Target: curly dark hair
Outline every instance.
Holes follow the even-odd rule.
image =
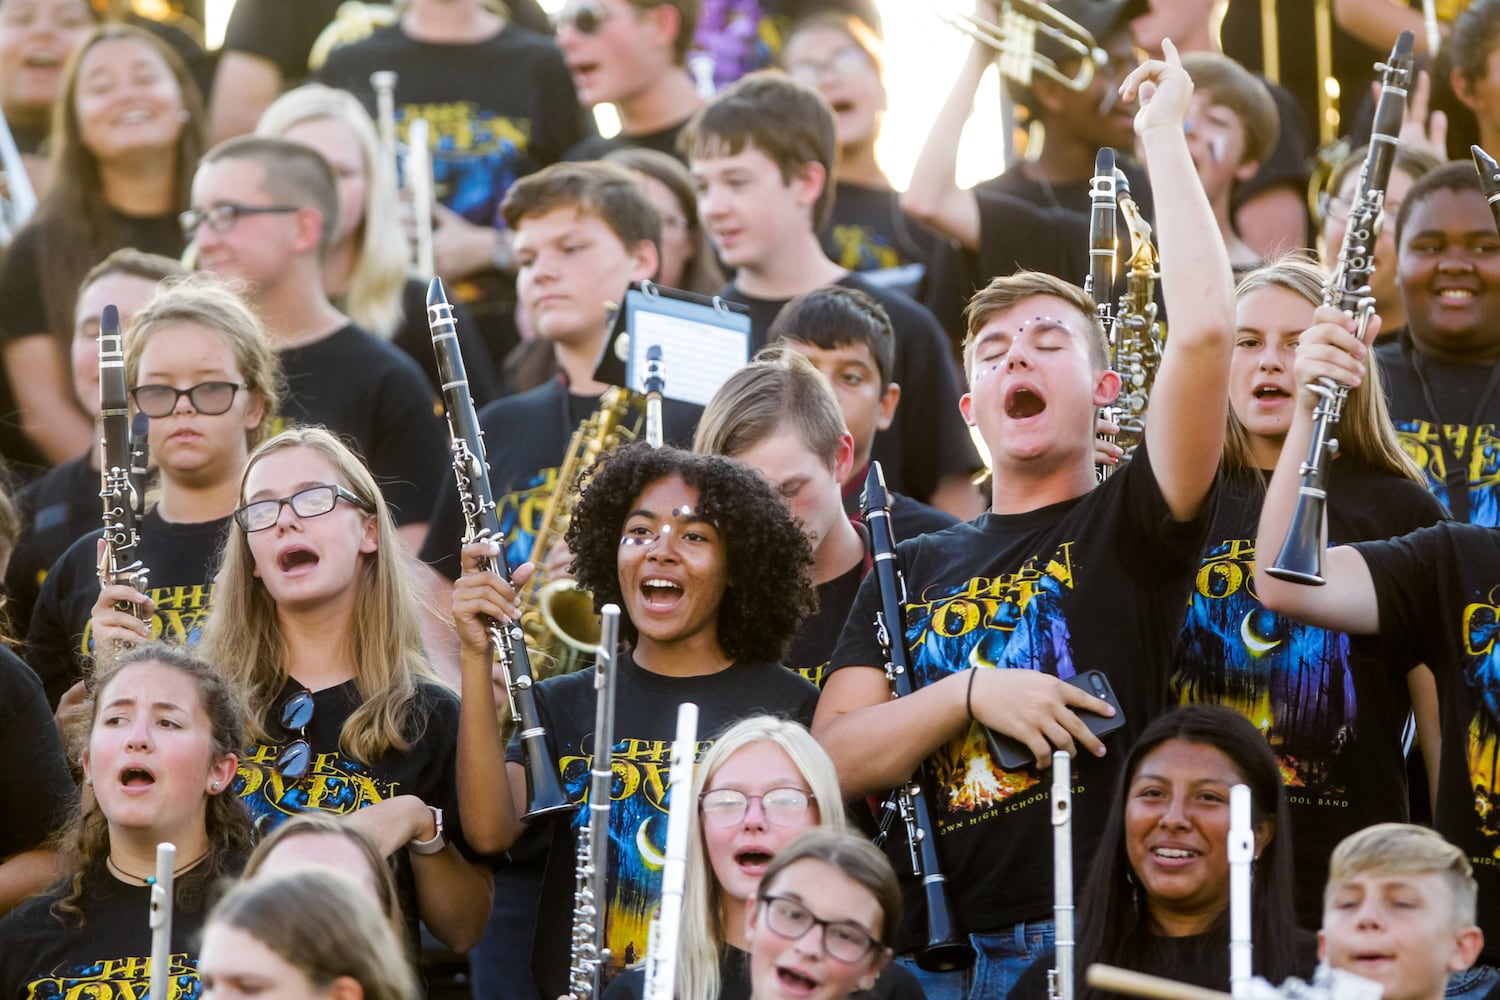
[[[699,492],[702,509],[717,522],[724,542],[731,586],[726,590],[718,612],[718,640],[725,653],[736,661],[780,661],[801,621],[816,608],[816,594],[810,575],[812,557],[809,543],[778,496],[758,473],[731,459],[668,448],[653,449],[639,442],[624,447],[599,462],[577,503],[565,540],[575,556],[571,569],[580,584],[592,592],[596,611],[612,601],[624,608],[618,574],[618,554],[623,526],[638,497],[653,483],[676,475]],[[639,634],[626,613],[620,625],[625,638],[634,645]]]

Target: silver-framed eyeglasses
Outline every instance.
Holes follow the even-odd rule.
[[[747,814],[751,801],[758,801],[767,821],[773,825],[786,826],[801,822],[805,819],[809,806],[816,798],[805,790],[793,787],[782,787],[769,790],[759,795],[747,795],[738,789],[726,788],[705,791],[699,798],[700,811],[706,824],[718,827],[730,827],[741,823]]]
[[[337,484],[308,487],[288,497],[254,501],[236,509],[234,519],[245,532],[255,532],[270,528],[279,521],[282,507],[288,505],[299,518],[309,518],[327,514],[335,508],[338,500],[342,499],[368,513],[374,513],[375,505]]]
[[[822,927],[823,950],[831,957],[839,961],[852,964],[861,960],[873,950],[883,946],[881,941],[860,925],[846,921],[830,921],[817,917],[802,903],[790,897],[774,895],[761,895],[760,902],[764,908],[766,925],[771,931],[788,940],[798,940],[815,926]]]

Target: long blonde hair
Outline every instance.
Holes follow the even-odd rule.
[[[1425,484],[1425,476],[1402,448],[1387,409],[1379,368],[1372,351],[1366,358],[1366,375],[1363,383],[1349,392],[1338,428],[1339,451],[1384,472]],[[1257,268],[1240,280],[1235,297],[1240,298],[1260,289],[1279,288],[1300,296],[1316,306],[1322,303],[1323,291],[1328,275],[1311,256],[1293,254]],[[1250,450],[1248,432],[1230,406],[1222,464],[1226,472],[1241,472],[1256,469]]]
[[[740,749],[767,741],[786,753],[808,784],[817,805],[817,827],[842,832],[847,828],[836,770],[829,756],[801,724],[770,716],[760,715],[743,719],[723,733],[698,763],[692,788],[694,806],[687,858],[687,867],[678,955],[678,996],[715,1000],[720,994],[720,947],[726,936],[722,911],[723,895],[708,858],[703,840],[701,820],[695,803],[716,774]]]
[[[389,508],[364,463],[329,431],[320,427],[301,427],[280,433],[257,448],[248,459],[240,486],[241,504],[249,474],[260,460],[278,452],[302,447],[320,454],[335,468],[340,484],[374,505],[377,549],[359,558],[354,617],[345,641],[356,670],[355,682],[362,702],[341,727],[340,748],[364,764],[389,751],[407,749],[416,734],[408,731],[418,679],[437,680],[424,655],[420,632],[419,587],[406,560]],[[285,644],[275,601],[258,579],[245,532],[235,526],[226,537],[213,606],[199,646],[202,656],[218,665],[245,692],[249,710],[246,730],[254,743],[267,739],[263,721],[288,677]]]
[[[305,121],[323,118],[344,122],[356,137],[365,171],[365,199],[362,222],[353,235],[358,248],[341,307],[358,324],[383,339],[391,340],[404,318],[402,295],[407,276],[407,240],[400,223],[396,182],[390,160],[382,148],[374,123],[359,101],[348,92],[310,83],[281,95],[262,114],[256,127],[257,135],[283,137],[290,128]]]

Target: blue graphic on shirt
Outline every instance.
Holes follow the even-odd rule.
[[[1407,419],[1395,421],[1402,448],[1422,470],[1432,494],[1451,509],[1446,478],[1449,451],[1461,455],[1469,446],[1469,438],[1474,437],[1468,463],[1469,505],[1469,523],[1493,527],[1500,526],[1500,441],[1493,424],[1481,424],[1474,427],[1452,424],[1441,427],[1424,420]],[[1444,448],[1444,434],[1448,448]]]

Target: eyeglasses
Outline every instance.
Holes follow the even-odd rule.
[[[764,895],[759,898],[765,909],[766,926],[776,934],[788,940],[799,940],[814,926],[822,927],[823,948],[829,956],[844,963],[853,963],[861,960],[873,950],[881,946],[881,941],[853,922],[824,920],[816,916],[805,906],[793,899],[784,896]]]
[[[245,532],[255,532],[270,528],[279,520],[282,507],[289,506],[298,517],[307,518],[325,515],[334,509],[338,500],[343,499],[368,513],[374,513],[374,505],[339,485],[321,485],[308,488],[288,497],[255,501],[241,507],[234,512],[234,519]]]
[[[204,209],[188,209],[177,217],[185,239],[192,240],[200,227],[206,223],[215,232],[226,232],[232,229],[242,216],[268,214],[287,214],[299,211],[300,207],[287,205],[253,206],[230,202],[221,202]]]
[[[187,389],[178,389],[172,386],[160,384],[141,385],[130,391],[139,411],[152,418],[168,417],[175,409],[180,398],[187,397],[195,411],[203,415],[222,415],[230,409],[237,391],[245,387],[241,384],[225,381],[210,381],[197,384]]]
[[[784,70],[793,78],[814,87],[825,74],[831,78],[848,78],[860,72],[872,69],[873,65],[867,55],[858,46],[844,46],[838,50],[827,60],[819,61],[808,59],[787,63]]]
[[[288,744],[280,754],[275,766],[276,772],[289,779],[298,780],[307,773],[311,760],[310,746],[306,738],[305,730],[313,715],[315,705],[312,692],[304,688],[291,696],[283,705],[280,714],[280,725],[289,732],[298,732],[297,738]]]
[[[1341,222],[1346,221],[1352,208],[1352,204],[1344,198],[1325,195],[1323,202],[1324,216],[1326,220]],[[1394,219],[1399,213],[1401,206],[1401,201],[1387,199],[1384,206],[1384,216],[1388,219]]]
[[[592,0],[583,0],[559,12],[555,19],[555,27],[559,29],[565,26],[570,27],[580,35],[591,36],[598,33],[612,16],[612,12]]]
[[[765,794],[749,796],[736,789],[728,788],[707,791],[701,794],[699,800],[700,810],[706,823],[718,827],[730,827],[742,822],[752,801],[759,801],[764,815],[769,823],[779,826],[788,826],[803,820],[815,797],[800,789],[792,787],[770,789]]]

